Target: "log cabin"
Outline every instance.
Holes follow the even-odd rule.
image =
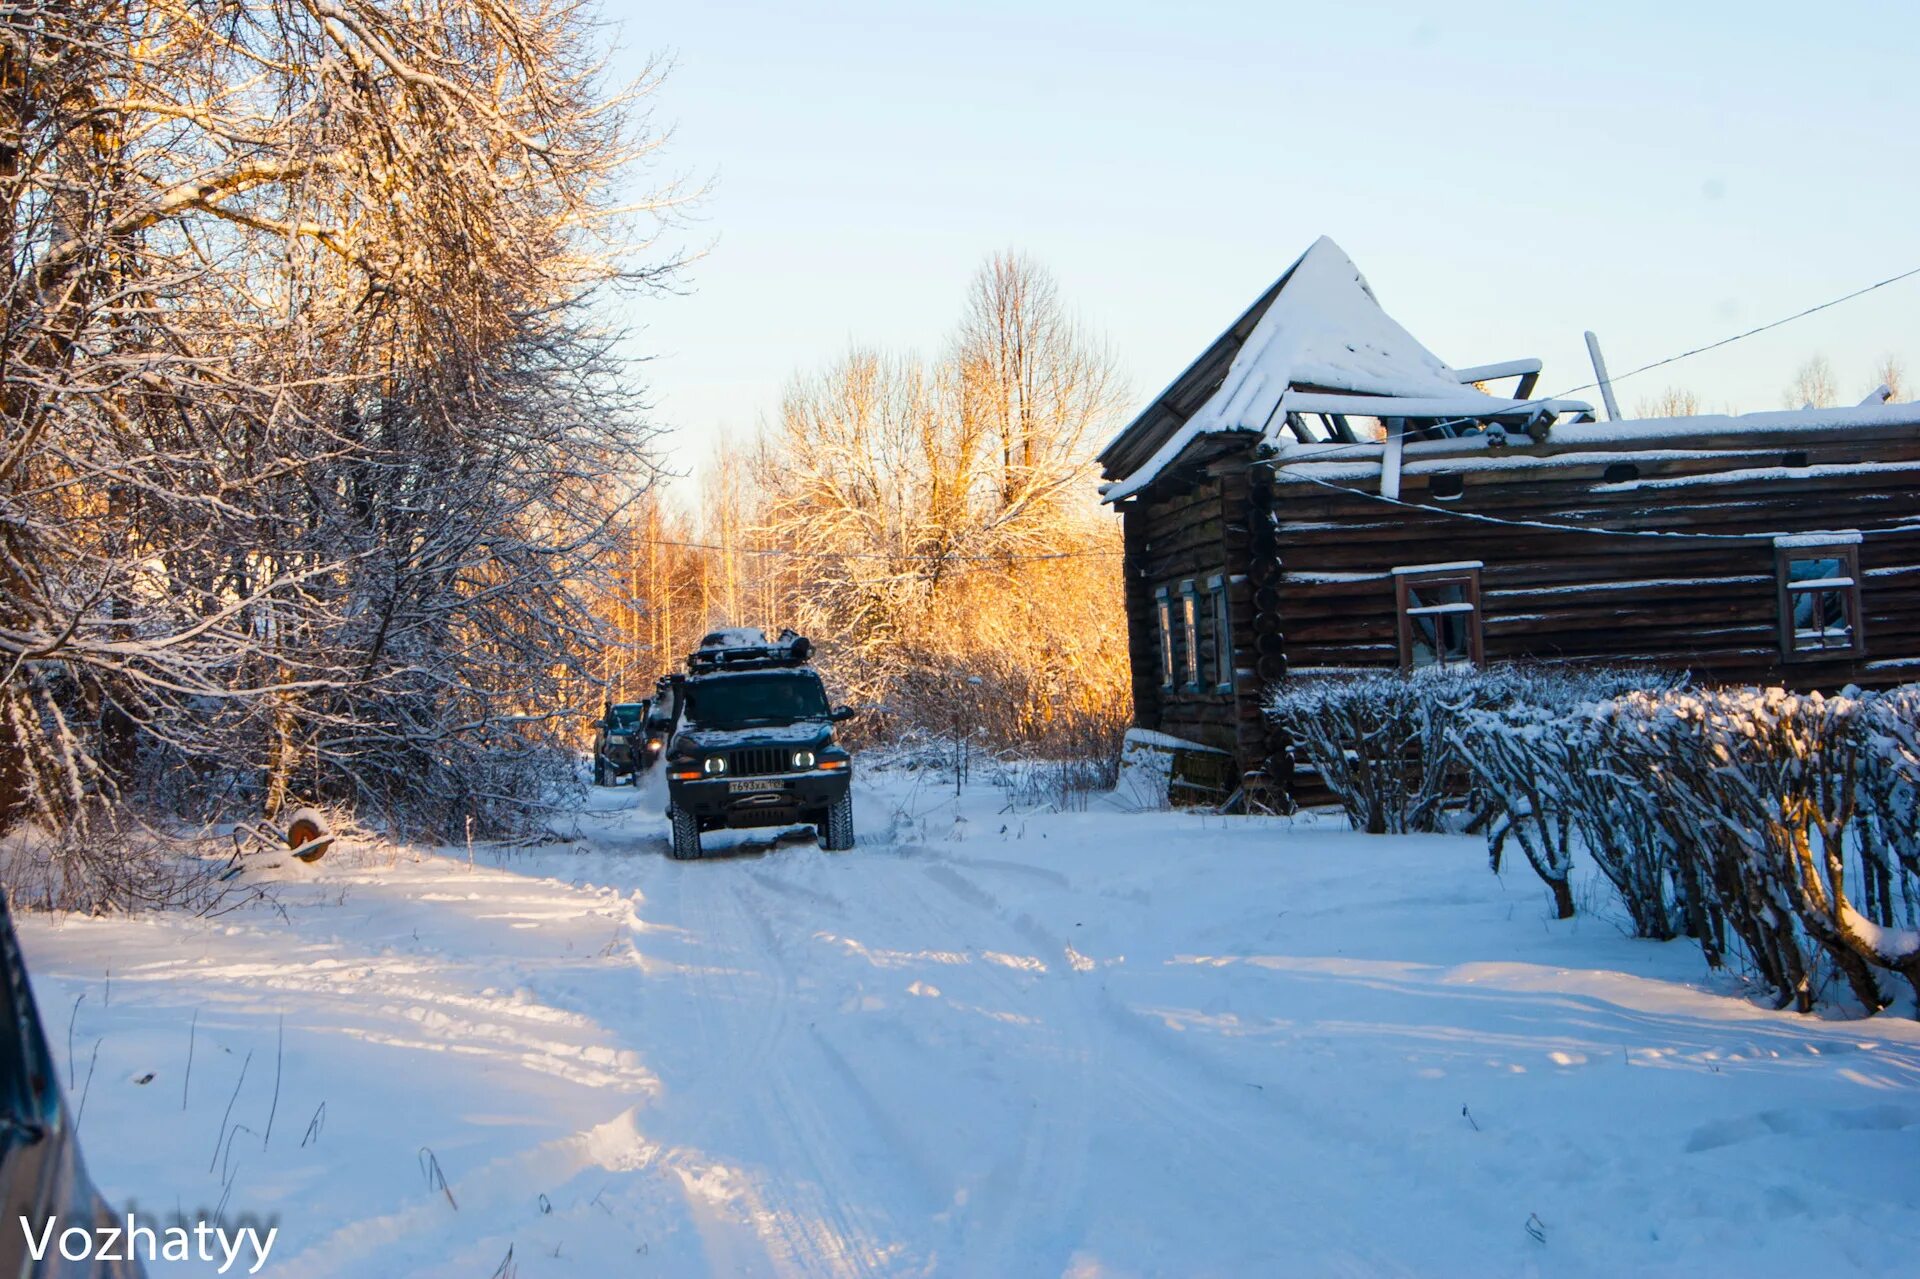
[[[1889,403],[1885,389],[1857,407],[1603,422],[1587,400],[1534,396],[1542,366],[1532,359],[1451,368],[1389,317],[1347,255],[1323,237],[1102,450],[1103,494],[1124,520],[1125,592],[1136,725],[1233,754],[1247,795],[1285,804],[1296,785],[1288,743],[1262,712],[1267,692],[1284,680],[1357,670],[1508,661],[1639,663],[1687,670],[1696,681],[1832,689],[1920,680],[1920,403]]]

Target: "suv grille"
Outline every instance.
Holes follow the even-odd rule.
[[[730,775],[743,776],[761,776],[787,773],[792,771],[792,748],[752,748],[730,751],[728,758],[728,771]]]

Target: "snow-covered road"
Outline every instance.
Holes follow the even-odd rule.
[[[1017,815],[993,788],[952,791],[885,774],[860,786],[861,845],[828,855],[808,841],[736,837],[707,862],[669,861],[656,796],[598,791],[578,844],[504,855],[343,853],[282,872],[281,906],[217,920],[26,920],[25,942],[57,1057],[72,1067],[87,1153],[108,1196],[146,1212],[274,1216],[283,1232],[266,1272],[282,1276],[695,1275],[1513,1275],[1909,1273],[1920,1239],[1920,1028],[1908,1020],[1826,1021],[1764,1011],[1709,985],[1691,944],[1637,943],[1599,916],[1558,924],[1526,870],[1493,878],[1474,839],[1367,839],[1327,823],[1119,811]]]

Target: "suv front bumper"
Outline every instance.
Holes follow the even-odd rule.
[[[851,785],[851,768],[755,777],[726,777],[668,781],[670,804],[696,817],[703,829],[725,826],[738,828],[802,824],[846,795]]]

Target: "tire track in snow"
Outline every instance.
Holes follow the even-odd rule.
[[[1085,1010],[1070,988],[1076,975],[1063,948],[1041,944],[1045,967],[1033,988],[1044,992],[1049,1008],[1041,1024],[1052,1032],[1053,1058],[1028,1076],[1043,1082],[1032,1119],[1023,1126],[1021,1149],[1012,1185],[988,1230],[984,1259],[969,1258],[968,1272],[993,1276],[1039,1269],[1064,1274],[1070,1260],[1072,1248],[1036,1267],[1044,1239],[1077,1235],[1090,1155],[1097,1092]],[[1015,938],[992,950],[976,945],[977,953],[1005,953],[1035,944],[1035,937],[1007,918],[997,899],[954,871],[944,861],[916,862],[925,881],[942,890],[944,899],[972,907],[974,927],[967,930],[968,937],[979,937],[979,923]],[[939,912],[924,898],[920,898],[926,916],[951,921],[951,912]],[[1009,971],[990,964],[988,973]],[[1007,975],[992,979],[1008,986]]]
[[[791,1075],[797,990],[793,972],[761,918],[762,911],[738,865],[697,863],[667,868],[682,926],[713,952],[717,963],[688,971],[689,997],[704,1047],[697,1059],[704,1077],[686,1100],[706,1113],[738,1115],[723,1134],[742,1157],[718,1148],[676,1151],[673,1161],[681,1167],[716,1273],[851,1276],[891,1273],[901,1250],[862,1217],[857,1218],[834,1188],[843,1185],[844,1169],[831,1165],[835,1134],[817,1115],[818,1103],[794,1086]],[[741,1220],[753,1233],[760,1257],[743,1256],[737,1245],[738,1233],[696,1203],[733,1202]]]
[[[901,1153],[904,1143],[896,1126],[874,1105],[870,1091],[860,1086],[843,1059],[829,1050],[820,1037],[815,1019],[801,1032],[794,1018],[783,1014],[777,1053],[765,1077],[776,1103],[768,1124],[785,1130],[789,1155],[779,1166],[805,1168],[812,1174],[810,1190],[823,1199],[826,1213],[838,1224],[841,1238],[855,1245],[849,1255],[863,1265],[859,1273],[882,1273],[875,1267],[884,1262],[888,1274],[916,1272],[903,1241],[912,1233],[877,1201],[833,1193],[833,1188],[860,1184],[860,1172],[849,1164],[847,1118],[858,1115],[879,1139],[874,1145],[887,1153],[896,1170],[925,1184],[924,1167]],[[765,898],[750,879],[732,885],[736,902],[777,975],[776,999],[784,1010],[798,1005],[798,987],[791,952],[771,926]],[[841,1084],[832,1115],[818,1084],[824,1079]],[[810,1086],[796,1084],[796,1076],[804,1077]],[[812,1068],[823,1060],[830,1070]]]
[[[1328,1200],[1323,1183],[1276,1186],[1276,1164],[1254,1153],[1249,1128],[1224,1117],[1247,1112],[1247,1083],[1225,1078],[1211,1061],[1205,1070],[1190,1070],[1191,1049],[1173,1049],[1135,1012],[1112,994],[1104,977],[1083,968],[1078,951],[1027,913],[1007,907],[993,892],[965,874],[955,859],[942,857],[925,867],[928,879],[976,909],[991,914],[1026,943],[1054,958],[1049,972],[1058,973],[1078,1012],[1077,1033],[1102,1068],[1093,1086],[1081,1089],[1081,1102],[1090,1104],[1097,1091],[1110,1103],[1128,1099],[1129,1131],[1152,1134],[1173,1166],[1189,1165],[1184,1184],[1204,1184],[1211,1200],[1238,1203],[1251,1220],[1272,1219],[1276,1200],[1287,1200],[1297,1206],[1288,1219],[1308,1238],[1329,1275],[1372,1276],[1413,1274],[1396,1259],[1355,1239],[1350,1232],[1334,1233],[1326,1222],[1366,1220],[1366,1212],[1327,1211],[1315,1206]],[[1303,1127],[1327,1128],[1314,1111],[1290,1096],[1283,1101],[1291,1119]],[[1350,1160],[1351,1152],[1330,1142],[1324,1167]],[[1136,1051],[1118,1051],[1114,1039],[1133,1042]],[[1096,1052],[1097,1026],[1106,1027],[1105,1043]],[[1298,1131],[1277,1136],[1295,1141],[1303,1134]]]
[[[952,889],[930,884],[923,863],[887,857],[856,864],[885,919],[841,918],[838,927],[868,936],[870,927],[927,942],[934,950],[895,950],[818,928],[820,919],[804,910],[812,892],[781,893],[798,909],[781,921],[817,954],[821,943],[860,965],[835,994],[845,1003],[865,999],[873,971],[906,973],[919,964],[939,963],[937,1003],[973,1015],[1020,1018],[1002,1034],[1029,1037],[1020,1082],[1040,1087],[1023,1091],[1013,1108],[1018,1143],[994,1156],[986,1178],[949,1202],[938,1189],[959,1171],[921,1153],[916,1113],[893,1117],[879,1099],[891,1090],[873,1086],[863,1053],[842,1049],[829,1029],[844,1018],[825,1017],[814,1028],[818,1046],[878,1130],[895,1134],[903,1161],[922,1167],[930,1198],[923,1217],[950,1222],[947,1242],[935,1251],[937,1272],[988,1275],[1065,1272],[1071,1249],[1048,1259],[1049,1241],[1073,1230],[1089,1155],[1094,1101],[1076,1004],[1057,989],[1059,964],[1020,954],[1028,945],[979,900],[956,919]],[[928,1061],[923,1079],[954,1069],[954,1045],[913,1036],[910,1019],[850,1020],[847,1027],[884,1033]],[[780,869],[797,877],[814,869],[807,861],[794,861]]]

